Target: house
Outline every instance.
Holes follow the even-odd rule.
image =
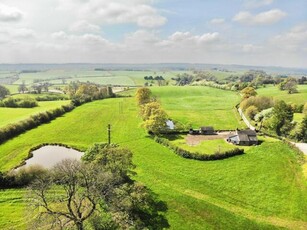
[[[200,127],[200,131],[199,129],[200,134],[205,135],[214,135],[215,133],[214,128],[211,126],[203,126],[205,127]]]
[[[250,129],[246,129],[248,130],[237,130],[235,134],[232,134],[228,136],[227,141],[237,145],[248,146],[253,145],[257,145],[258,143],[257,135],[255,131]]]
[[[175,126],[172,120],[168,120],[167,119],[166,124],[168,128],[168,129],[173,130],[175,129]]]

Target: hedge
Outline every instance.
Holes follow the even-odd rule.
[[[44,112],[41,112],[37,114],[33,115],[26,119],[13,124],[10,124],[2,128],[0,128],[0,143],[2,143],[7,140],[16,136],[26,131],[34,128],[37,127],[42,124],[47,123],[56,118],[66,113],[67,112],[72,111],[75,107],[74,105],[70,104],[68,105],[63,105],[59,108],[58,108]]]
[[[185,158],[189,159],[193,159],[203,161],[219,160],[235,156],[244,154],[244,149],[235,148],[235,149],[223,152],[216,152],[213,154],[202,154],[195,152],[191,152],[187,150],[185,150],[177,146],[173,145],[170,141],[165,138],[163,138],[155,136],[154,139],[156,142],[162,145],[167,147],[173,151],[178,155]]]

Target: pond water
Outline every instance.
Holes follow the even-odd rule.
[[[40,148],[32,152],[33,153],[33,157],[32,157],[27,160],[26,161],[26,165],[22,166],[23,167],[34,165],[40,165],[46,168],[50,168],[65,159],[75,159],[80,160],[82,156],[84,153],[76,150],[60,146],[54,146],[48,145]]]

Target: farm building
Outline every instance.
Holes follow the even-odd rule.
[[[237,130],[236,133],[228,136],[227,141],[237,145],[248,146],[253,145],[257,145],[258,143],[257,135],[255,131],[250,129],[246,129],[248,130]]]
[[[214,128],[211,126],[203,126],[205,127],[201,127],[199,131],[201,133],[199,134],[208,135],[214,135],[215,133]]]

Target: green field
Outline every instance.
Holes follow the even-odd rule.
[[[20,163],[27,155],[30,148],[44,142],[59,142],[84,149],[93,143],[107,141],[107,124],[112,124],[112,141],[133,150],[137,175],[135,179],[144,183],[157,194],[168,206],[167,217],[172,229],[273,229],[283,227],[295,229],[306,229],[307,223],[307,215],[305,211],[307,194],[306,189],[306,180],[303,176],[301,167],[297,162],[296,153],[287,146],[281,142],[265,142],[260,146],[247,150],[246,154],[219,161],[204,162],[182,158],[166,148],[154,142],[140,126],[141,120],[138,116],[138,110],[134,98],[119,98],[92,102],[79,107],[73,111],[46,124],[42,125],[0,145],[0,170],[8,170]],[[9,190],[0,192],[1,213],[0,224],[4,226],[10,226],[10,222],[14,221],[15,229],[20,229],[20,225],[29,220],[21,218],[25,209],[24,202],[20,201],[20,197],[23,190]],[[16,199],[17,208],[14,213],[8,207],[14,207]],[[123,110],[119,109],[121,104],[125,104]],[[162,94],[163,90],[157,89]]]
[[[300,92],[293,94],[289,94],[285,91],[281,91],[276,87],[278,86],[268,86],[264,88],[261,88],[257,89],[258,96],[259,95],[264,96],[273,97],[274,99],[283,100],[288,103],[301,104],[303,104],[307,102],[307,85],[298,85],[298,91]]]
[[[34,84],[32,83],[36,80],[43,81],[47,81],[53,84],[62,84],[64,79],[67,83],[71,81],[77,81],[86,82],[88,81],[99,84],[123,85],[128,86],[142,85],[145,83],[144,76],[163,76],[167,80],[169,80],[178,74],[188,72],[190,71],[105,71],[83,70],[49,70],[47,71],[38,72],[32,73],[23,73],[19,74],[19,79],[13,84],[16,85],[20,84],[23,82],[28,85]]]
[[[221,90],[213,88],[200,86],[193,86],[173,87],[154,87],[150,89],[156,97],[161,101],[162,106],[167,112],[171,119],[178,121],[185,125],[191,124],[193,128],[198,128],[202,126],[212,126],[218,130],[233,130],[237,128],[243,128],[246,126],[241,121],[234,107],[240,100],[240,98],[238,94],[234,92]]]
[[[0,127],[2,127],[8,124],[18,122],[18,121],[23,120],[27,118],[31,115],[60,107],[61,105],[65,105],[71,103],[69,102],[71,101],[68,100],[64,101],[54,101],[38,102],[39,107],[29,108],[8,108],[0,107]]]

